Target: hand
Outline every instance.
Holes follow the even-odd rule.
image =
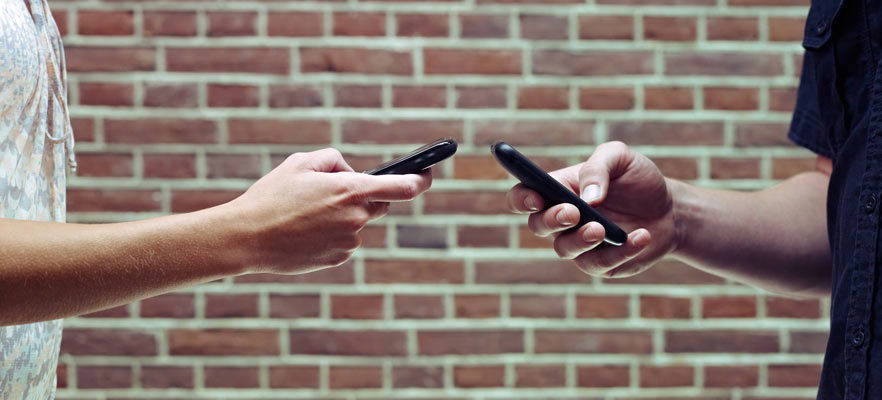
[[[411,200],[430,188],[432,180],[429,170],[420,174],[375,176],[354,172],[336,149],[324,149],[314,152],[293,154],[275,169],[252,185],[245,193],[225,206],[231,208],[246,232],[240,243],[250,265],[244,272],[303,273],[344,263],[360,245],[359,231],[371,220],[385,216],[391,201],[404,201]]]
[[[670,187],[673,182],[666,179],[652,161],[618,141],[600,144],[587,162],[552,172],[553,177],[578,194],[590,205],[629,233],[626,243],[622,246],[601,245],[605,234],[603,226],[595,221],[568,232],[579,220],[579,210],[571,204],[559,204],[547,209],[541,196],[519,183],[507,193],[508,208],[517,213],[529,212],[529,228],[539,237],[554,235],[554,249],[561,258],[572,259],[582,271],[591,275],[609,278],[628,277],[644,271],[677,247],[672,195]]]

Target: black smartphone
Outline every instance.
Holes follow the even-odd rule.
[[[598,221],[605,229],[605,236],[604,241],[612,245],[621,246],[627,241],[627,234],[620,228],[590,206],[571,190],[567,188],[507,143],[500,141],[491,145],[491,151],[497,160],[506,170],[523,183],[527,187],[539,193],[545,201],[547,208],[562,203],[572,204],[578,208],[580,213],[580,221],[573,230],[591,221]]]
[[[370,170],[364,171],[364,173],[374,175],[399,174],[405,174],[418,173],[451,156],[457,151],[457,142],[451,138],[442,138],[421,147],[409,153],[382,164]]]

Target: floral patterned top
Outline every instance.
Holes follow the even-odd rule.
[[[60,36],[46,0],[0,0],[0,218],[65,222],[65,206],[66,165],[74,168],[72,131],[68,114],[65,64]],[[56,381],[56,373],[62,326],[61,320],[15,326],[0,327],[0,399],[54,399]]]

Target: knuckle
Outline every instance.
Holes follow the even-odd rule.
[[[408,183],[403,185],[399,189],[401,194],[403,198],[411,199],[415,197],[419,194],[419,189],[416,183]]]

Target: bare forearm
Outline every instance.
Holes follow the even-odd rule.
[[[829,177],[821,172],[808,172],[794,177],[772,188],[757,192],[737,192],[705,189],[671,181],[675,207],[675,219],[680,238],[675,256],[703,270],[778,293],[799,296],[829,296],[831,259],[826,230],[826,193]]]
[[[232,244],[231,230],[218,208],[198,212],[135,222],[97,225],[64,224],[0,219],[0,325],[18,324],[66,317],[99,310],[241,272],[242,261]]]

